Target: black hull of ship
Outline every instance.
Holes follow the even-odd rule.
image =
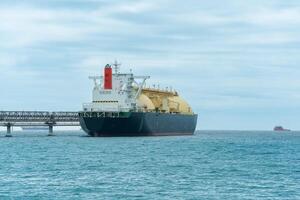
[[[109,116],[103,116],[103,113],[99,113],[93,112],[94,113],[79,112],[80,125],[85,132],[91,136],[115,137],[130,136],[165,136],[188,135],[193,135],[196,127],[197,121],[197,115],[172,114],[168,113],[155,113],[149,112],[147,113],[139,112],[123,113],[123,116],[115,116],[117,115]]]

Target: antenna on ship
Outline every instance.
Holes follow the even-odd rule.
[[[119,62],[116,60],[115,61],[112,65],[114,66],[115,73],[118,74],[119,74],[121,63],[117,63]]]

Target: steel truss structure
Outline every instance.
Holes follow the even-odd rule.
[[[49,128],[49,133],[53,133],[53,126],[79,126],[79,116],[78,112],[59,112],[37,111],[0,111],[0,126],[6,126],[7,128],[7,132],[10,137],[11,127],[14,126],[48,126]]]

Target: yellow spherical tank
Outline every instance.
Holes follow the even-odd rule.
[[[138,105],[141,107],[146,109],[147,110],[155,110],[155,107],[153,103],[149,98],[149,97],[143,94],[141,94],[138,99]]]
[[[176,112],[186,114],[193,114],[193,112],[191,108],[187,102],[182,98],[178,96],[172,96],[174,97],[169,97],[168,100],[169,100],[169,104],[170,112]]]

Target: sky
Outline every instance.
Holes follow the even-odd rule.
[[[22,110],[77,111],[82,109],[82,103],[91,101],[91,92],[93,84],[87,77],[91,75],[102,75],[102,67],[116,59],[122,63],[121,71],[128,72],[131,68],[136,75],[151,75],[148,85],[158,84],[162,87],[173,87],[187,100],[198,115],[198,129],[229,130],[271,130],[276,124],[296,130],[300,128],[300,4],[299,0],[209,0],[188,0],[184,1],[174,0],[109,0],[0,0],[0,110]]]

